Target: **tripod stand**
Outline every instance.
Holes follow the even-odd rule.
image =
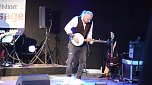
[[[46,33],[45,31],[46,35],[45,33],[45,39],[41,47],[35,55],[30,62],[30,64],[33,64],[37,59],[43,64],[47,64],[48,62],[47,58],[48,60],[48,54],[49,52],[49,57],[52,63],[53,63],[51,56],[50,47],[49,49],[48,42],[48,29],[46,27]],[[44,48],[45,53],[44,51],[45,56],[45,60],[43,62],[39,57],[42,52]]]
[[[61,58],[62,63],[63,63],[64,65],[63,60],[60,54],[59,47],[58,47],[60,44],[59,35],[57,34],[55,34],[55,43],[56,41],[55,45],[56,43],[54,50],[56,59],[56,63],[59,64],[59,59]]]
[[[13,63],[15,63],[14,59],[15,60],[19,61],[18,62],[18,64],[22,64],[23,63],[22,59],[21,61],[16,51],[16,42],[15,44],[16,40],[20,37],[19,35],[16,39],[15,35],[13,35],[13,39],[12,42],[13,46],[13,50],[11,52],[9,56],[13,59]],[[12,55],[12,56],[11,57],[11,55]]]

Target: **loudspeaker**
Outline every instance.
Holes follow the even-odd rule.
[[[60,12],[58,11],[53,11],[49,12],[51,13],[51,17],[52,25],[51,23],[50,33],[56,34],[60,33]]]
[[[49,32],[55,34],[60,33],[60,15],[59,11],[51,11],[50,8],[46,7],[39,7],[39,28],[47,28],[51,31]]]
[[[51,18],[50,9],[47,7],[39,7],[39,28],[49,28],[51,24]]]
[[[18,79],[16,83],[16,85],[50,85],[50,80],[48,74],[30,74],[26,75],[19,75]]]

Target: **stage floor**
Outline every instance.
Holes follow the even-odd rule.
[[[34,64],[32,65],[31,65],[23,67],[2,67],[0,68],[0,72],[1,76],[0,81],[2,81],[5,83],[0,83],[0,85],[16,85],[17,80],[18,80],[20,75],[24,75],[29,74],[27,75],[40,74],[47,74],[49,75],[48,82],[50,79],[50,84],[53,85],[63,85],[63,82],[65,78],[65,74],[66,66],[62,65],[54,64]],[[136,83],[130,83],[127,81],[117,81],[116,83],[116,81],[105,78],[99,78],[100,74],[100,69],[84,69],[84,74],[83,72],[82,80],[84,81],[84,85],[95,85],[95,83],[106,83],[108,85],[137,85],[137,81]],[[72,77],[72,81],[76,80],[75,79],[76,74],[74,73]],[[71,84],[74,85],[76,84]],[[105,84],[100,84],[103,85]]]
[[[34,64],[32,65],[24,65],[26,66],[15,65],[11,67],[0,67],[0,76],[18,76],[22,74],[47,74],[51,75],[54,74],[52,75],[57,74],[61,74],[65,73],[66,67],[67,66],[56,64]]]
[[[99,78],[97,77],[101,74],[95,73],[86,73],[88,74],[84,73],[82,77],[83,82],[84,80],[84,85],[95,85],[95,83],[106,83],[108,85],[137,85],[137,83],[131,83],[124,81],[120,81],[118,82],[104,78]],[[65,74],[59,74],[55,75],[49,75],[50,81],[50,85],[63,85],[64,77],[65,79]],[[1,77],[1,81],[5,82],[2,84],[0,84],[1,85],[16,85],[16,82],[19,76],[4,76],[6,77]],[[75,74],[73,74],[72,78],[74,81],[75,77]],[[70,85],[74,85],[76,84],[72,84]],[[99,85],[103,85],[105,84],[101,84]]]

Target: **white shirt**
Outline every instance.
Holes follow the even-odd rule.
[[[67,34],[72,33],[73,33],[71,29],[74,27],[77,27],[78,23],[78,17],[80,16],[75,16],[74,18],[70,20],[68,24],[66,25],[64,29]],[[87,38],[92,38],[93,30],[93,22],[92,20],[92,24],[90,29],[87,35]],[[86,23],[85,25],[82,19],[81,17],[82,22],[83,22],[84,30],[86,25]]]

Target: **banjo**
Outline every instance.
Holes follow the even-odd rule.
[[[90,39],[84,39],[83,35],[79,33],[75,33],[74,36],[76,36],[78,38],[78,42],[75,42],[73,38],[71,38],[71,40],[72,44],[76,46],[80,46],[85,42],[90,42],[91,41],[101,43],[107,43],[107,41],[102,40],[98,39],[100,40]]]

